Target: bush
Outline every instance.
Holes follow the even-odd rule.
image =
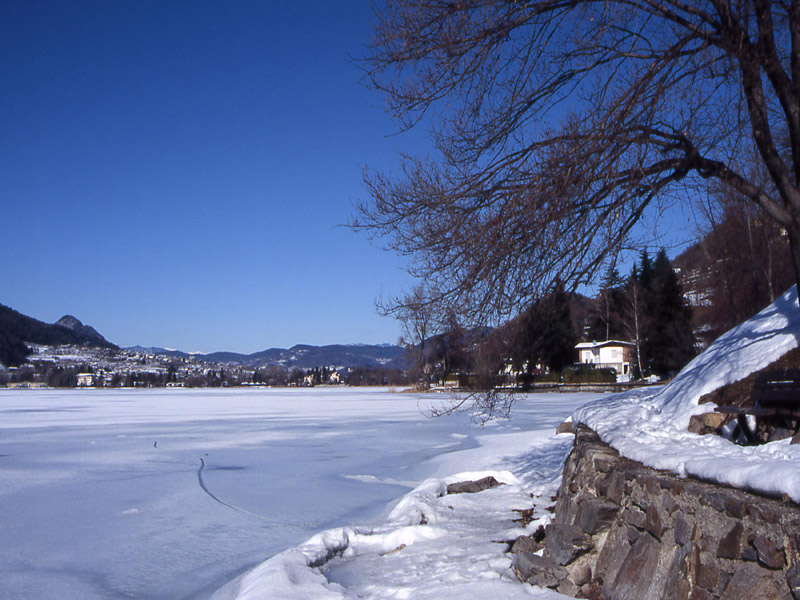
[[[565,383],[615,383],[617,379],[617,374],[615,370],[611,368],[594,368],[590,365],[577,365],[565,368],[562,372],[562,378]]]
[[[561,371],[553,371],[546,373],[540,373],[534,376],[533,381],[535,383],[559,383],[561,380]]]

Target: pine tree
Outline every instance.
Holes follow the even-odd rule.
[[[691,312],[683,297],[681,286],[664,249],[661,249],[648,272],[649,288],[645,285],[645,263],[640,264],[640,283],[644,292],[646,309],[648,317],[644,333],[645,340],[644,347],[650,369],[661,376],[676,373],[695,355],[694,338],[691,325]]]

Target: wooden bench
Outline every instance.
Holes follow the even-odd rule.
[[[755,429],[750,428],[747,420],[747,416],[755,417],[758,423],[758,419],[767,420],[776,427],[784,427],[791,430],[797,431],[797,422],[800,418],[800,369],[794,368],[760,372],[756,377],[750,398],[753,402],[753,406],[749,408],[729,406],[722,406],[715,408],[716,412],[736,415],[738,428],[750,444],[758,443],[755,433]]]

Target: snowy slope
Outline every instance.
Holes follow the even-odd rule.
[[[789,446],[789,440],[751,447],[740,447],[716,436],[700,436],[686,431],[691,415],[713,411],[715,404],[698,405],[698,401],[704,394],[741,379],[767,366],[798,345],[800,321],[796,288],[792,288],[773,304],[751,319],[723,335],[686,367],[669,385],[655,390],[635,390],[595,401],[576,411],[573,419],[594,429],[602,439],[627,457],[658,469],[669,470],[682,475],[693,475],[735,486],[778,495],[787,494],[796,502],[800,502],[800,445]]]

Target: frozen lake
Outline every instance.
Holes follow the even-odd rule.
[[[94,599],[99,598],[206,598],[227,581],[274,554],[304,540],[321,529],[367,521],[384,512],[388,504],[435,471],[434,457],[476,446],[476,436],[500,435],[530,428],[554,427],[577,407],[597,395],[531,394],[516,404],[511,421],[493,422],[483,428],[470,424],[466,414],[430,419],[419,409],[445,399],[441,396],[391,393],[383,389],[319,388],[315,389],[157,390],[0,390],[0,598]]]

